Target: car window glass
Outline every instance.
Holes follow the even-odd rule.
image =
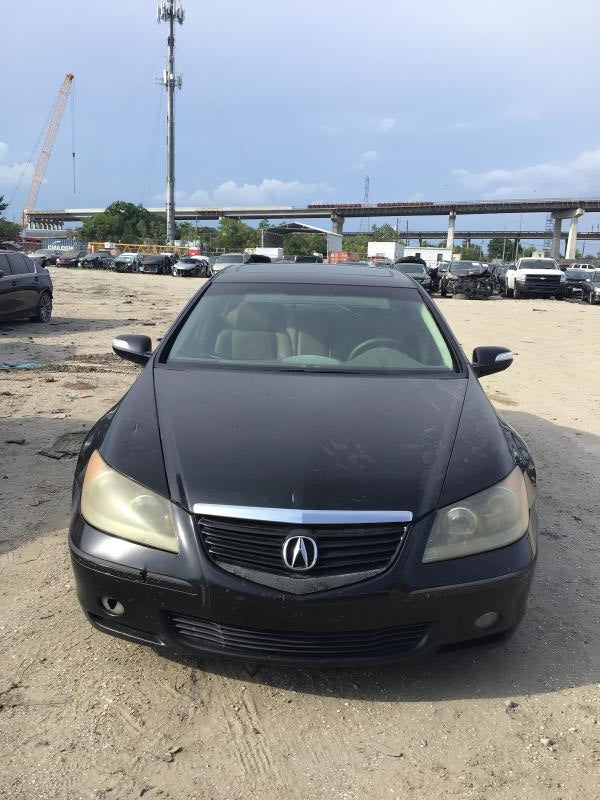
[[[0,270],[4,271],[5,275],[11,275],[11,269],[7,258],[5,254],[0,254]]]
[[[9,254],[8,258],[10,262],[12,274],[27,274],[29,271],[26,263],[24,257],[18,254]]]
[[[250,284],[215,284],[201,297],[183,325],[171,347],[166,363],[178,367],[223,367],[270,368],[282,371],[375,372],[453,372],[455,368],[450,349],[433,315],[416,290],[361,286],[309,285],[274,284],[260,287]]]

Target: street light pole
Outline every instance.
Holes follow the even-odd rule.
[[[163,71],[162,84],[167,88],[167,155],[166,190],[167,243],[172,244],[175,239],[175,139],[174,110],[174,88],[182,88],[182,76],[175,76],[174,50],[175,46],[174,26],[176,21],[182,26],[185,15],[183,7],[174,0],[167,0],[158,4],[157,11],[157,22],[165,21],[169,24],[167,69]]]

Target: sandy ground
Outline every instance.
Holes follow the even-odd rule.
[[[74,458],[53,459],[43,455],[62,434],[82,432],[122,395],[138,372],[110,354],[110,340],[117,332],[145,332],[157,338],[200,282],[163,277],[55,270],[55,315],[50,326],[9,322],[0,327],[0,360],[41,362],[42,370],[0,372],[0,796],[8,798],[264,798],[454,798],[551,800],[600,797],[600,640],[599,541],[600,379],[597,375],[600,309],[574,302],[493,300],[488,302],[439,301],[467,352],[480,343],[511,345],[517,356],[510,371],[483,380],[500,413],[526,437],[535,455],[540,479],[540,558],[527,617],[512,641],[499,649],[447,655],[410,667],[323,670],[289,669],[168,658],[91,630],[77,605],[65,542]]]

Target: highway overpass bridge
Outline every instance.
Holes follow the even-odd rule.
[[[176,220],[201,221],[212,221],[227,217],[241,220],[280,219],[331,219],[334,233],[342,234],[345,220],[351,218],[401,217],[418,216],[448,216],[448,225],[445,236],[448,248],[454,245],[456,215],[523,213],[551,213],[554,220],[553,231],[553,253],[557,258],[560,254],[560,241],[562,237],[562,219],[570,218],[570,225],[567,239],[566,258],[574,258],[576,249],[578,220],[585,212],[600,212],[600,198],[536,198],[532,199],[485,201],[394,201],[371,204],[350,204],[340,203],[312,204],[304,207],[284,206],[236,206],[215,208],[183,207],[175,209]],[[65,222],[78,222],[104,210],[103,208],[86,208],[82,209],[25,209],[26,231],[28,235],[35,235],[34,230],[62,229]],[[164,213],[164,208],[148,207],[150,213]],[[526,238],[522,233],[520,238]]]

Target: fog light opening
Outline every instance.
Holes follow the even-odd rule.
[[[100,601],[103,608],[110,614],[114,616],[119,616],[123,615],[125,609],[123,605],[120,601],[113,597],[103,596]]]
[[[480,630],[486,630],[494,626],[500,621],[501,617],[500,613],[488,611],[479,616],[474,622],[474,626]]]

